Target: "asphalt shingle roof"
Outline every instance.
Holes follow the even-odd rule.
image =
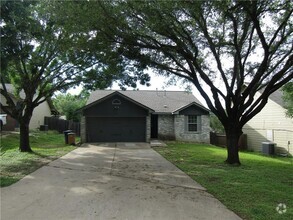
[[[192,103],[195,103],[205,109],[192,93],[190,93],[183,91],[161,91],[157,90],[153,91],[145,90],[128,90],[124,91],[112,90],[97,90],[92,92],[88,100],[87,105],[91,104],[112,94],[118,92],[127,97],[143,105],[148,107],[156,112],[163,113],[170,113],[180,109]]]
[[[280,89],[276,91],[269,96],[270,99],[275,102],[279,105],[283,107],[285,106],[285,104],[282,95],[283,97],[283,93]]]
[[[280,89],[277,90],[269,96],[269,99],[281,106],[284,107],[285,107],[285,104],[283,98],[283,91]],[[263,88],[262,90],[258,91],[262,94],[264,90]]]

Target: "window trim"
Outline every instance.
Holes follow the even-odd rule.
[[[201,116],[199,115],[185,115],[185,131],[189,133],[200,133],[201,131]],[[189,118],[190,116],[195,117],[196,117],[196,123],[189,123]],[[189,129],[189,125],[196,125],[196,131],[190,131]]]

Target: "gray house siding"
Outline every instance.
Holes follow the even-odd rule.
[[[158,139],[165,140],[175,140],[174,127],[174,115],[158,115]]]
[[[202,109],[197,106],[193,105],[186,108],[184,109],[179,112],[179,115],[175,115],[174,124],[175,132],[175,136],[176,140],[181,141],[199,142],[204,143],[210,143],[210,121],[209,112]],[[195,131],[188,131],[188,116],[195,116],[197,120],[197,130]]]
[[[187,131],[186,126],[186,116],[184,115],[175,115],[174,124],[175,132],[175,136],[176,140],[181,141],[199,142],[204,143],[210,143],[210,129],[209,122],[210,124],[209,115],[203,115],[199,116],[200,120],[201,128],[199,131],[195,132],[191,132]]]
[[[196,106],[193,105],[179,112],[179,114],[167,115],[166,114],[158,115],[158,139],[165,140],[171,140],[186,141],[193,142],[210,143],[210,123],[209,112],[203,110]],[[197,120],[197,131],[188,131],[188,115],[196,116]]]
[[[151,136],[151,118],[150,113],[146,118],[146,142],[150,142]]]

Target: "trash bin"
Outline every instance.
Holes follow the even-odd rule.
[[[71,145],[75,145],[75,133],[68,133],[68,144]]]
[[[73,130],[67,130],[63,132],[64,134],[65,140],[65,144],[68,144],[68,134],[73,132],[71,131]]]

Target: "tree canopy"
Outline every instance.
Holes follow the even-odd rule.
[[[60,114],[61,115],[65,115],[67,120],[72,120],[76,122],[79,122],[81,118],[81,111],[79,111],[79,109],[85,106],[88,98],[89,97],[89,93],[85,96],[83,92],[79,95],[72,95],[69,93],[65,94],[59,94],[57,95],[52,99],[54,106]]]
[[[1,86],[0,91],[7,101],[1,100],[1,109],[19,122],[20,126],[20,151],[31,151],[29,143],[29,122],[32,116],[34,108],[43,102],[57,91],[65,91],[69,88],[79,85],[83,85],[91,89],[108,87],[115,80],[120,80],[121,87],[125,84],[134,86],[140,77],[127,77],[123,70],[125,70],[123,65],[116,65],[119,61],[113,61],[116,57],[104,56],[103,51],[110,50],[106,41],[96,43],[87,48],[85,42],[89,40],[87,35],[72,32],[66,25],[63,19],[61,19],[54,14],[50,7],[53,2],[49,1],[1,1]],[[6,83],[12,83],[15,89],[13,99],[6,87]],[[149,79],[146,75],[139,75],[143,78],[142,83],[146,83]],[[21,92],[25,95],[21,98]]]
[[[1,55],[4,61],[1,68],[18,90],[23,88],[27,98],[18,104],[18,107],[7,98],[11,108],[5,109],[21,121],[30,117],[32,110],[28,111],[26,117],[22,117],[26,110],[32,109],[55,91],[73,86],[82,82],[90,88],[105,87],[113,80],[121,79],[120,85],[135,86],[136,82],[147,83],[150,77],[144,72],[149,69],[166,76],[176,76],[193,83],[206,102],[211,111],[216,115],[223,125],[227,136],[228,150],[227,162],[231,164],[240,164],[238,152],[238,140],[242,132],[242,127],[264,107],[268,100],[269,95],[279,89],[293,78],[292,63],[293,59],[292,28],[292,15],[293,7],[291,1],[285,0],[272,1],[268,0],[248,1],[172,1],[117,1],[79,1],[1,2],[1,38],[2,42]],[[256,98],[255,94],[261,90],[261,95]],[[5,96],[5,86],[0,92]],[[2,83],[6,77],[1,77]]]
[[[269,95],[281,87],[292,79],[292,63],[293,59],[292,50],[292,1],[271,1],[267,0],[257,1],[192,1],[137,1],[97,1],[83,2],[74,15],[86,28],[86,32],[96,33],[91,37],[99,41],[104,40],[111,43],[112,48],[109,55],[115,54],[119,56],[124,65],[134,64],[137,68],[146,69],[151,68],[158,73],[168,76],[174,75],[192,82],[204,98],[209,108],[220,120],[226,131],[228,146],[228,153],[227,162],[240,164],[238,153],[238,139],[242,132],[243,125],[260,112],[267,102]],[[254,97],[257,91],[263,91],[259,98]]]

